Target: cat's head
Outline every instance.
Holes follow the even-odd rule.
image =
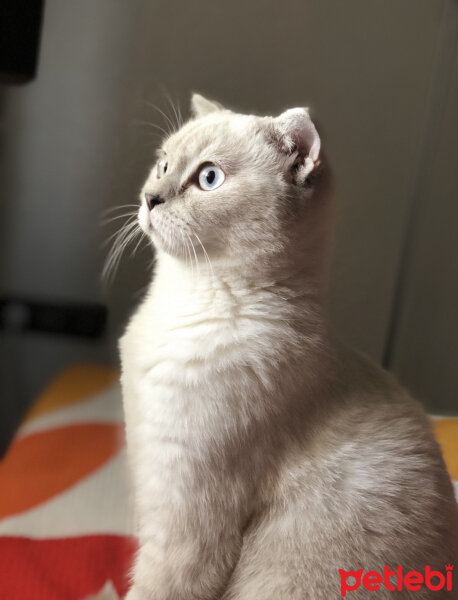
[[[311,243],[317,233],[316,204],[321,201],[317,192],[321,175],[320,138],[306,108],[293,108],[276,117],[260,117],[235,113],[194,93],[192,100],[193,118],[164,141],[158,152],[158,158],[141,192],[140,225],[159,251],[171,255],[185,263],[210,258],[212,264],[259,265],[279,264],[284,258],[312,250]]]

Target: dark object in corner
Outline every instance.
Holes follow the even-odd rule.
[[[0,0],[0,83],[26,83],[35,77],[37,68],[42,17],[44,4],[44,0]]]
[[[0,330],[18,331],[32,331],[77,336],[87,338],[99,338],[104,332],[107,319],[107,308],[103,305],[95,303],[90,304],[69,302],[52,303],[16,297],[2,297],[0,301]]]

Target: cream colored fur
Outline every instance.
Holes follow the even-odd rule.
[[[423,570],[426,563],[441,569],[457,556],[458,515],[450,482],[423,409],[386,373],[365,358],[340,346],[329,334],[323,308],[326,284],[331,189],[319,137],[305,109],[290,110],[276,118],[238,115],[195,94],[193,101],[195,117],[165,141],[160,154],[168,169],[160,179],[154,167],[142,191],[139,222],[156,247],[156,270],[149,292],[131,320],[120,343],[128,446],[133,475],[139,543],[128,600],[330,600],[340,597],[339,569],[382,569],[385,564]],[[207,161],[220,166],[227,177],[221,187],[207,192],[199,189],[194,174]],[[362,589],[347,594],[347,598],[439,598],[432,592],[368,592]],[[164,202],[148,210],[143,194],[159,195]]]

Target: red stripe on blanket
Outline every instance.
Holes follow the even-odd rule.
[[[82,600],[86,595],[95,593],[101,589],[107,580],[111,580],[122,598],[127,591],[129,570],[132,563],[136,542],[133,538],[113,535],[96,535],[72,538],[35,540],[16,537],[0,537],[0,599],[11,600]]]

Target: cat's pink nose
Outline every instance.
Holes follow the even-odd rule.
[[[145,200],[149,210],[151,211],[154,207],[165,202],[158,194],[145,193]]]

